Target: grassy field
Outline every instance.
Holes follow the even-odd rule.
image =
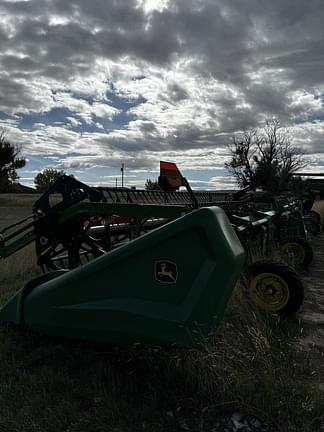
[[[324,430],[324,390],[320,384],[322,371],[318,361],[309,351],[300,349],[299,340],[304,331],[303,315],[282,322],[276,316],[263,314],[253,308],[249,302],[243,285],[238,284],[224,321],[202,351],[158,348],[138,345],[127,348],[110,347],[104,344],[82,343],[39,336],[30,332],[2,326],[0,330],[0,432],[93,432],[112,431],[116,432],[143,431],[155,432],[174,431],[215,432],[226,430],[223,422],[237,412],[256,417],[268,425],[268,430],[281,432],[303,432]],[[0,304],[37,273],[33,248],[29,247],[14,256],[0,262]],[[29,214],[34,197],[0,195],[0,227]]]
[[[32,207],[38,196],[34,194],[0,194],[0,230],[4,227],[16,222],[32,214]]]
[[[0,261],[0,300],[2,304],[12,293],[16,291],[28,280],[40,272],[36,266],[36,259],[34,251],[34,246],[30,245],[25,249],[12,256],[9,257],[5,260]],[[5,227],[15,223],[22,219],[31,215],[33,203],[37,199],[37,195],[17,194],[0,194],[0,231]]]

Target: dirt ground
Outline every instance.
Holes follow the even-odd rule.
[[[304,331],[300,341],[302,348],[307,349],[324,357],[324,233],[316,237],[311,238],[310,241],[314,250],[314,258],[312,263],[308,270],[303,275],[303,279],[305,287],[305,298],[302,310],[300,315],[302,319]]]
[[[310,362],[314,365],[314,369],[319,380],[319,385],[322,390],[324,389],[324,233],[317,236],[310,235],[309,239],[314,251],[314,258],[312,263],[302,276],[305,288],[305,297],[303,306],[299,315],[300,317],[303,330],[299,341],[300,348],[303,352],[307,352]],[[313,209],[317,211],[321,214],[323,223],[324,217],[324,200],[315,202]]]

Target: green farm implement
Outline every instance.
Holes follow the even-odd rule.
[[[299,259],[299,264],[307,264],[310,258],[304,225],[298,201],[290,199],[274,200],[259,194],[248,193],[235,195],[209,191],[194,192],[174,164],[161,161],[160,191],[151,191],[111,188],[92,188],[68,176],[63,176],[35,202],[32,216],[3,230],[0,235],[0,257],[5,258],[31,243],[35,243],[38,263],[44,274],[26,284],[0,311],[0,321],[18,324],[49,335],[122,343],[146,342],[161,345],[198,346],[221,319],[238,278],[243,273],[248,276],[250,296],[259,307],[284,315],[295,313],[303,302],[303,287],[296,273],[288,265],[268,259],[256,260],[252,249],[256,249],[262,257],[271,256],[272,247],[280,249],[287,257]],[[177,190],[184,185],[185,191]]]
[[[295,173],[295,187],[296,191],[300,194],[303,205],[305,226],[309,232],[315,235],[321,234],[324,230],[324,226],[322,223],[320,214],[312,209],[315,199],[323,199],[324,195],[324,173]]]

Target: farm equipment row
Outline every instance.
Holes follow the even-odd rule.
[[[194,192],[174,163],[161,162],[160,191],[151,191],[110,188],[92,188],[69,176],[63,176],[35,202],[32,216],[3,230],[0,239],[0,257],[5,258],[35,241],[38,263],[44,274],[26,284],[0,311],[0,321],[24,325],[45,334],[83,339],[105,340],[114,343],[146,342],[163,345],[192,346],[199,344],[222,318],[228,301],[239,277],[243,274],[248,278],[249,294],[257,306],[284,315],[294,314],[302,304],[304,290],[298,275],[287,263],[297,266],[307,266],[312,261],[312,250],[306,239],[305,220],[300,201],[292,197],[274,198],[263,193],[246,191],[230,194],[215,192]],[[271,260],[275,253],[279,255],[281,262]],[[179,191],[180,186],[184,186],[187,191]]]

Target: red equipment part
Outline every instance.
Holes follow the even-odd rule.
[[[184,179],[175,163],[160,161],[160,174],[158,182],[161,189],[167,191],[178,190],[180,186],[185,186]]]

